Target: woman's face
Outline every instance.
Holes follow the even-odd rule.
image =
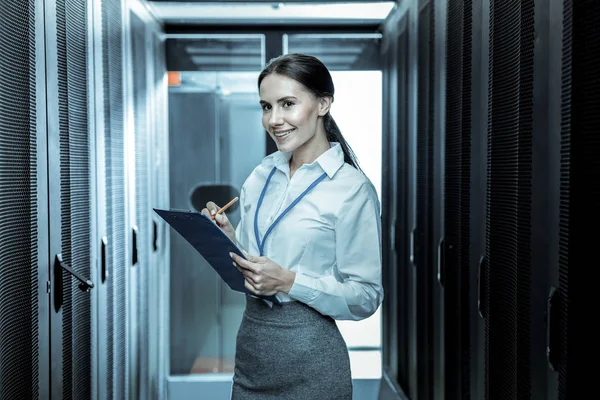
[[[262,125],[276,143],[279,150],[283,152],[290,152],[316,141],[318,117],[323,116],[329,111],[329,98],[318,99],[301,84],[293,79],[277,74],[270,74],[262,80],[259,91],[261,106],[263,110]],[[320,134],[324,135],[323,129],[319,129]]]

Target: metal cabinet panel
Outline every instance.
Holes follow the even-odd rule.
[[[89,42],[87,18],[87,4],[62,0],[46,1],[46,51],[48,98],[48,137],[50,261],[52,279],[51,356],[52,397],[67,399],[92,397],[92,313],[90,286],[84,285],[78,280],[76,274],[88,281],[92,273],[91,240],[92,223],[90,142],[89,113],[88,48]]]
[[[11,62],[0,63],[0,172],[0,288],[0,398],[48,398],[49,382],[48,378],[49,350],[48,345],[49,300],[46,284],[48,280],[47,258],[47,206],[45,102],[44,43],[43,18],[44,10],[42,1],[9,1],[0,2],[0,58]]]

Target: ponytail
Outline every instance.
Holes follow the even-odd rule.
[[[343,136],[338,126],[329,112],[324,116],[323,122],[327,140],[331,143],[332,142],[336,142],[340,143],[342,149],[344,154],[344,161],[352,166],[361,172],[362,172],[361,168],[359,167],[358,160],[356,156],[352,150]]]

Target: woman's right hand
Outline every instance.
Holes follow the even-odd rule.
[[[215,215],[214,221],[221,229],[233,242],[237,244],[237,241],[235,235],[235,230],[234,228],[228,219],[225,213],[217,214],[217,211],[221,208],[213,202],[207,202],[206,208],[202,209],[202,213],[208,216]]]

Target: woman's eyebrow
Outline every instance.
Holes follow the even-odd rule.
[[[297,100],[297,98],[293,96],[286,96],[281,98],[280,97],[277,101],[277,102],[281,102],[287,100]],[[262,105],[269,104],[267,101],[262,100],[261,99],[259,103]]]

